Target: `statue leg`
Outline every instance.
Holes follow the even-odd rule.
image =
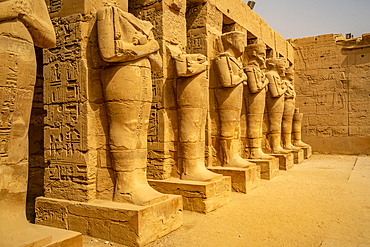
[[[26,218],[26,204],[28,173],[28,136],[29,124],[32,106],[34,86],[36,79],[36,62],[34,50],[34,45],[22,41],[18,41],[14,38],[9,38],[4,36],[0,36],[0,90],[1,94],[0,101],[0,182],[0,246],[26,246],[31,241],[36,244],[46,244],[51,242],[51,236],[41,232],[35,229],[33,224],[29,223]]]
[[[269,135],[271,150],[273,154],[287,154],[290,152],[289,151],[282,148],[281,145],[281,125],[284,108],[284,94],[283,96],[277,97],[267,97],[267,101],[269,120]]]
[[[126,66],[124,67],[111,67],[102,72],[102,79],[109,121],[109,138],[113,168],[115,172],[115,182],[114,201],[130,203],[137,205],[150,205],[166,199],[168,196],[160,193],[149,186],[146,177],[147,151],[147,132],[150,112],[151,92],[151,83],[150,70],[146,68],[141,68],[138,66]]]
[[[206,72],[187,78],[179,78],[177,82],[177,97],[179,120],[179,136],[180,146],[179,161],[182,165],[181,179],[197,181],[214,181],[222,178],[222,174],[217,174],[210,171],[205,167],[205,129],[207,113],[208,79],[205,78]]]
[[[240,117],[242,105],[243,90],[243,86],[244,85],[240,84],[233,88],[220,88],[216,90],[216,97],[218,105],[218,109],[220,121],[220,123],[221,165],[228,167],[242,167],[242,168],[255,166],[255,164],[245,159],[241,158],[239,153],[240,149],[239,138],[239,134],[236,130],[240,125]]]
[[[284,106],[284,110],[282,122],[282,132],[283,146],[285,149],[292,150],[299,150],[301,149],[294,146],[293,146],[291,138],[292,138],[292,133],[293,117],[295,106],[295,100],[290,98],[291,99],[285,99]]]
[[[259,93],[251,93],[249,87],[244,87],[244,98],[246,103],[247,117],[247,133],[249,144],[250,154],[249,159],[274,159],[274,157],[264,153],[262,150],[262,130],[263,116],[265,108],[266,100],[266,88],[262,89]]]
[[[301,126],[303,115],[303,113],[299,113],[299,108],[296,108],[294,113],[293,122],[293,142],[294,146],[299,147],[306,147],[310,145],[303,142],[302,143],[301,136]]]

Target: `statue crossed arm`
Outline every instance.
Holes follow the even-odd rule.
[[[17,19],[22,22],[29,32],[32,37],[34,45],[38,47],[45,48],[50,48],[55,46],[56,40],[54,30],[52,25],[44,2],[40,0],[36,1],[18,0],[9,0],[0,3],[0,22],[6,21],[13,20]]]

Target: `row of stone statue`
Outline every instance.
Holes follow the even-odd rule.
[[[151,101],[151,70],[159,70],[163,64],[158,53],[159,47],[152,34],[152,25],[148,22],[140,20],[130,14],[112,6],[99,8],[97,15],[98,38],[101,57],[110,65],[102,70],[102,79],[105,101],[108,110],[110,145],[113,166],[116,176],[114,200],[142,205],[150,204],[163,199],[163,196],[151,188],[146,182],[147,132]],[[274,159],[270,155],[263,153],[261,146],[262,140],[262,126],[264,111],[267,104],[269,120],[269,134],[272,153],[286,154],[291,150],[296,150],[305,145],[300,139],[300,126],[301,114],[297,113],[296,118],[294,146],[291,141],[291,137],[295,107],[295,94],[293,86],[293,69],[286,67],[287,61],[282,58],[273,58],[266,61],[266,47],[262,44],[245,45],[246,37],[244,33],[235,31],[223,34],[221,38],[225,51],[214,59],[213,65],[217,67],[218,75],[218,86],[215,92],[220,125],[221,162],[223,166],[248,168],[256,165],[239,156],[239,138],[236,133],[240,120],[243,98],[246,103],[247,115],[247,130],[250,151],[249,159]],[[182,180],[211,181],[219,179],[222,175],[211,172],[204,165],[205,143],[205,128],[207,111],[209,83],[207,76],[208,61],[205,56],[198,54],[185,54],[178,46],[167,44],[175,62],[178,77],[174,86],[177,98],[179,125],[179,140],[180,144],[179,159]],[[246,50],[249,63],[243,68],[241,58]],[[281,147],[281,128],[283,132],[284,149]],[[266,75],[263,69],[267,69]]]
[[[105,102],[108,113],[109,131],[109,144],[115,177],[114,201],[130,203],[138,205],[149,205],[166,199],[168,195],[161,194],[149,186],[146,177],[147,153],[147,134],[152,98],[151,71],[162,69],[162,64],[158,43],[154,38],[152,31],[153,26],[149,22],[140,20],[131,14],[113,6],[104,6],[97,11],[98,40],[101,57],[109,65],[102,69],[101,79]],[[40,234],[27,224],[25,216],[25,201],[27,190],[28,148],[28,128],[32,105],[32,99],[36,76],[36,64],[34,45],[44,48],[55,47],[56,39],[45,3],[39,0],[29,1],[4,0],[0,2],[0,53],[2,58],[0,62],[0,87],[2,94],[1,113],[10,112],[11,117],[1,134],[0,175],[0,223],[7,229],[0,228],[1,238],[12,243],[16,239]],[[219,77],[218,86],[215,92],[220,122],[220,139],[222,154],[222,165],[230,167],[248,167],[256,165],[239,156],[239,140],[236,134],[236,129],[239,125],[243,99],[246,104],[248,125],[247,130],[250,150],[249,159],[271,159],[269,155],[263,153],[261,148],[263,115],[267,101],[269,120],[269,135],[273,153],[285,153],[305,145],[300,139],[300,125],[292,124],[295,105],[295,95],[293,87],[293,68],[286,69],[286,61],[282,59],[269,59],[265,62],[266,48],[262,43],[245,46],[246,36],[241,32],[230,32],[222,35],[224,50],[212,63],[217,69]],[[178,77],[175,84],[178,109],[181,175],[181,179],[199,181],[215,181],[223,176],[207,170],[204,163],[205,147],[205,128],[207,112],[209,81],[207,74],[208,61],[205,56],[197,54],[185,54],[178,46],[167,44],[175,62]],[[241,57],[245,50],[248,56],[248,64],[243,68]],[[291,143],[292,125],[295,131],[295,143]],[[285,150],[280,145],[282,120],[283,140]],[[303,116],[297,114],[297,124]],[[267,65],[267,73],[263,72]]]

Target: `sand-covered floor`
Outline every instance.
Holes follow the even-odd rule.
[[[280,171],[279,175],[270,181],[262,180],[260,186],[248,194],[232,193],[232,199],[231,203],[206,215],[187,211],[183,212],[183,226],[177,230],[149,245],[149,247],[176,247],[215,246],[219,247],[248,246],[329,246],[333,247],[350,246],[370,246],[370,156],[320,155],[315,155],[288,171]],[[93,238],[84,236],[84,246],[124,246]]]

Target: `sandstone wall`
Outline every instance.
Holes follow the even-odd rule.
[[[297,93],[297,106],[304,115],[302,132],[303,140],[311,145],[314,151],[322,153],[351,154],[370,154],[370,42],[368,34],[363,37],[349,40],[340,35],[329,34],[313,37],[290,40],[296,52],[295,59],[295,86]]]
[[[43,58],[38,62],[43,65],[39,84],[43,81],[43,110],[34,108],[33,118],[40,119],[45,116],[43,125],[44,133],[43,138],[30,139],[31,154],[29,159],[38,161],[31,164],[30,180],[37,177],[38,184],[31,185],[29,192],[32,198],[41,194],[50,197],[86,202],[96,198],[112,200],[114,180],[108,148],[108,124],[100,78],[100,70],[105,65],[100,56],[97,42],[96,19],[96,10],[103,5],[102,0],[66,1],[50,1],[48,6],[57,37],[57,47],[43,51]],[[210,63],[209,77],[211,86],[210,95],[210,105],[207,129],[207,164],[217,163],[217,143],[218,127],[212,88],[214,77],[211,60],[221,51],[218,36],[227,31],[238,30],[245,32],[250,43],[259,39],[268,46],[270,56],[282,56],[287,58],[293,63],[292,46],[273,30],[241,0],[227,1],[193,1],[177,0],[153,1],[137,0],[135,1],[117,1],[121,7],[141,19],[150,21],[154,26],[154,35],[159,44],[163,62],[163,70],[152,74],[153,84],[153,99],[148,136],[148,178],[164,179],[179,176],[177,164],[178,150],[178,124],[176,100],[173,84],[176,77],[173,63],[168,46],[175,45],[181,46],[189,53],[200,53],[206,55]],[[35,99],[40,106],[41,90]],[[38,122],[38,131],[40,135],[42,122]]]

